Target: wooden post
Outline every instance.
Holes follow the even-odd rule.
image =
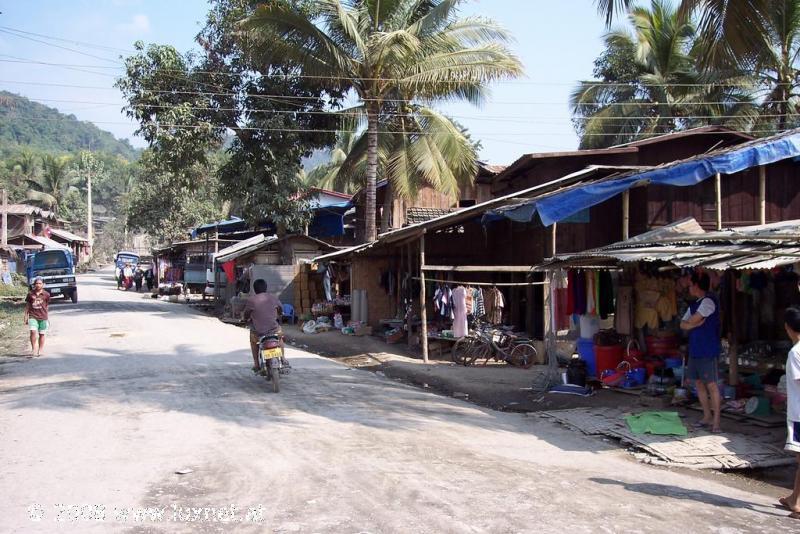
[[[2,191],[2,245],[7,247],[8,239],[8,211],[7,192],[4,188]]]
[[[555,257],[557,253],[557,223],[553,223],[551,231],[551,257]]]
[[[759,223],[762,225],[766,224],[766,166],[760,166],[759,169]]]
[[[729,382],[732,387],[738,384],[738,347],[737,294],[735,280],[732,272],[728,271],[728,285],[730,286],[731,302],[731,316],[729,336]]]
[[[411,296],[410,287],[407,287],[406,291],[410,291],[403,296],[408,298],[409,302],[404,303],[404,311],[406,318],[407,346],[411,348],[411,341],[413,330],[413,301],[411,301]],[[409,274],[413,273],[412,260],[411,244],[409,243],[405,245],[407,261],[407,273]]]
[[[419,240],[420,252],[419,260],[420,264],[420,294],[421,338],[423,362],[428,364],[428,351],[427,328],[426,294],[425,279],[425,272],[423,268],[425,264],[425,230],[423,230]]]
[[[630,190],[625,190],[622,195],[622,208],[623,212],[622,216],[623,220],[622,231],[622,240],[629,240],[630,220]]]
[[[716,173],[715,178],[715,197],[716,219],[716,230],[722,230],[722,212],[721,175],[720,173]]]

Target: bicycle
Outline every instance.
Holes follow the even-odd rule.
[[[529,339],[515,336],[503,330],[497,330],[486,324],[478,324],[474,330],[467,336],[458,340],[454,345],[451,354],[451,360],[460,365],[469,366],[479,359],[484,359],[483,366],[487,365],[489,360],[493,358],[497,361],[504,361],[510,365],[527,369],[535,363],[538,352]]]

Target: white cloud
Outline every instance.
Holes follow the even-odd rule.
[[[150,29],[150,21],[146,14],[138,14],[133,16],[129,22],[123,24],[119,24],[117,28],[122,31],[135,34],[149,33]]]

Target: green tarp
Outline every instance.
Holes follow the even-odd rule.
[[[656,435],[672,435],[687,436],[688,432],[677,412],[644,412],[639,414],[626,416],[624,417],[631,431],[635,434],[639,434],[650,433]]]

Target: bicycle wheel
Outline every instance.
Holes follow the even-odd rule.
[[[515,346],[512,350],[508,361],[512,365],[526,369],[530,368],[535,362],[537,358],[537,351],[533,345],[526,343],[522,343]]]
[[[474,364],[477,359],[484,359],[485,361],[484,365],[493,354],[493,349],[488,343],[481,339],[476,339],[470,351],[467,365]]]
[[[475,344],[478,340],[471,337],[464,337],[466,338],[459,339],[453,346],[451,350],[451,358],[454,363],[466,366],[470,363],[469,359]]]

